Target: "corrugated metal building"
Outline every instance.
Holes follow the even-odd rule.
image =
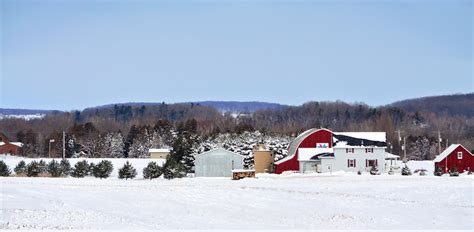
[[[195,157],[195,177],[232,177],[232,169],[243,169],[243,157],[239,154],[232,152],[226,150],[222,148],[217,149],[213,150],[200,154]]]

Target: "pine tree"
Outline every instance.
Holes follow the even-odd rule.
[[[143,127],[139,129],[140,131],[133,140],[133,142],[130,147],[129,150],[128,157],[133,158],[148,158],[149,156],[148,150],[151,148],[151,142],[152,136],[148,133],[148,129],[145,127]]]
[[[71,176],[78,178],[82,178],[88,175],[89,171],[89,165],[87,161],[85,160],[84,160],[76,163],[72,171]]]
[[[94,165],[93,172],[93,176],[100,179],[107,178],[109,177],[113,170],[113,166],[111,162],[107,160],[103,160],[96,165]]]
[[[143,176],[145,179],[149,179],[152,180],[152,179],[160,177],[163,174],[162,169],[160,166],[158,166],[156,162],[149,162],[147,166],[143,169]]]
[[[195,154],[193,148],[198,141],[198,138],[188,133],[184,133],[179,135],[178,136],[174,142],[170,157],[173,157],[176,162],[178,162],[182,163],[186,171],[191,171],[191,170],[194,166],[194,156]]]
[[[60,167],[61,175],[66,176],[70,175],[71,171],[71,166],[68,160],[66,159],[62,159],[60,163]]]
[[[31,161],[27,166],[27,176],[30,177],[36,177],[42,172],[41,168],[39,164],[39,162],[35,161]]]
[[[370,174],[373,175],[379,175],[380,174],[378,168],[374,166],[372,166],[372,168],[370,170]]]
[[[95,166],[95,164],[91,162],[88,167],[88,174],[86,175],[92,175],[93,177],[93,173]]]
[[[104,139],[104,151],[103,149],[104,156],[102,157],[122,158],[124,157],[124,143],[123,138],[121,133],[116,133],[108,132]]]
[[[137,174],[137,172],[135,168],[128,162],[130,161],[126,161],[126,162],[122,168],[120,169],[119,170],[119,179],[126,179],[126,180],[135,178]]]
[[[38,163],[39,168],[40,170],[40,174],[44,174],[48,172],[48,167],[47,163],[43,160],[41,159]]]
[[[53,177],[60,177],[62,174],[61,168],[59,162],[53,159],[48,165],[48,166],[47,170],[49,174]]]
[[[442,168],[438,166],[436,166],[434,174],[436,176],[442,176],[443,175]]]
[[[411,171],[407,165],[405,163],[405,165],[402,169],[401,174],[407,176],[412,175]]]
[[[0,176],[4,176],[5,177],[10,175],[11,173],[11,171],[8,166],[4,161],[0,160]]]
[[[163,167],[163,172],[164,178],[168,179],[179,178],[185,177],[187,173],[186,174],[186,169],[184,165],[182,163],[178,162],[173,158],[170,155],[166,160],[166,162]]]
[[[449,171],[450,176],[456,177],[459,176],[459,172],[457,167],[453,167],[450,171],[450,173]]]
[[[14,169],[14,171],[16,174],[17,175],[25,175],[27,172],[27,166],[25,161],[23,160],[21,160],[16,166]]]

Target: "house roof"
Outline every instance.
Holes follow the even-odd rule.
[[[384,132],[333,132],[334,135],[340,135],[354,138],[366,140],[382,142],[386,142],[386,133]]]
[[[19,142],[10,142],[10,144],[20,147],[24,146],[23,145],[23,143]]]
[[[460,144],[453,144],[451,145],[434,159],[433,161],[436,162],[440,162],[453,152],[454,150],[460,146],[466,150],[470,155],[473,155],[465,148]]]
[[[242,155],[239,154],[234,152],[229,151],[223,148],[218,148],[216,149],[215,149],[196,155],[197,158],[197,156],[210,155],[236,155],[243,158]]]
[[[337,148],[358,147],[387,147],[386,138],[386,132],[333,132],[333,147]]]
[[[385,159],[396,159],[400,158],[400,156],[392,154],[391,153],[385,152]]]
[[[334,152],[332,148],[300,148],[299,150],[298,161],[307,161],[312,159],[312,157],[323,154],[333,153]]]

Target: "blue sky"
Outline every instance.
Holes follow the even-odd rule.
[[[474,92],[473,63],[473,1],[264,1],[112,1],[108,0],[80,1],[35,1],[1,0],[1,48],[0,107],[70,110],[117,102],[173,102],[211,100],[264,101],[298,105],[308,101],[337,100],[365,103],[376,106],[408,98],[433,95]]]

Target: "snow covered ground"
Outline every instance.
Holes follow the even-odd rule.
[[[102,180],[90,177],[82,179],[70,178],[43,178],[9,177],[0,178],[0,229],[106,229],[119,230],[160,229],[262,229],[270,230],[281,229],[424,229],[459,229],[470,230],[474,229],[473,222],[473,176],[450,177],[385,175],[375,176],[336,172],[332,174],[321,174],[261,175],[256,179],[244,179],[236,182],[226,178],[187,178],[171,180],[158,179],[154,181],[139,179],[125,181],[114,178]]]

